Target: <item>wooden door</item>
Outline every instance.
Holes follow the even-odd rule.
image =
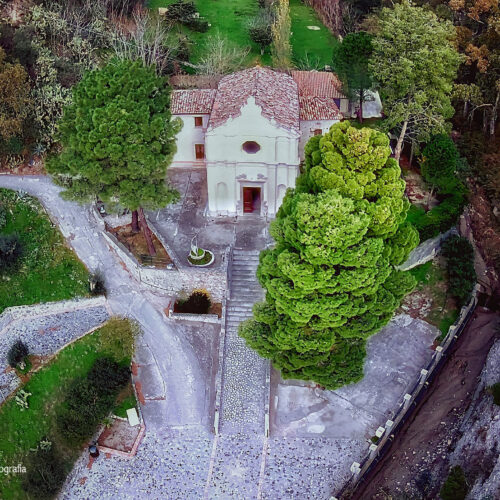
[[[244,186],[243,191],[243,212],[246,213],[252,213],[253,211],[253,197],[252,188],[245,188]]]
[[[197,160],[204,159],[205,157],[205,153],[204,144],[196,144],[195,147],[195,152],[196,158]]]

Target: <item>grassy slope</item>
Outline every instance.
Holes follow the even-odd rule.
[[[70,470],[74,462],[81,453],[81,449],[71,449],[56,433],[56,410],[63,402],[66,390],[72,380],[86,375],[97,358],[103,355],[103,348],[101,344],[101,338],[107,326],[102,328],[65,348],[47,365],[34,374],[23,389],[33,394],[29,397],[29,409],[22,412],[13,399],[8,400],[0,409],[0,451],[1,463],[5,465],[23,464],[30,448],[36,448],[41,439],[46,436],[57,446]],[[22,476],[8,476],[0,475],[0,499],[10,499],[27,498],[21,488]],[[116,360],[129,365],[130,358]]]
[[[241,47],[251,47],[251,52],[248,59],[249,64],[258,62],[269,65],[271,61],[269,53],[261,57],[259,47],[252,43],[248,36],[247,29],[247,23],[255,14],[258,10],[257,0],[195,0],[199,13],[213,26],[205,33],[199,33],[189,32],[189,36],[195,44],[193,48],[191,60],[196,61],[203,51],[203,42],[206,36],[218,31],[232,42]],[[334,41],[334,37],[322,23],[312,9],[303,4],[301,0],[290,0],[290,8],[292,24],[292,35],[291,39],[295,60],[303,60],[308,55],[309,60],[314,62],[318,61],[321,65],[330,64]],[[149,8],[166,7],[176,0],[149,0]],[[313,25],[321,28],[317,31],[310,30],[306,27]]]
[[[441,339],[447,333],[450,326],[454,323],[458,316],[459,312],[453,299],[447,296],[447,278],[443,263],[438,260],[433,260],[414,268],[409,271],[417,280],[417,290],[421,292],[432,299],[432,306],[425,319],[430,323],[438,327],[441,332]]]
[[[0,188],[0,203],[6,208],[7,216],[6,226],[0,230],[2,234],[18,233],[23,244],[24,252],[18,267],[13,270],[8,270],[4,273],[8,279],[0,279],[0,312],[10,306],[61,300],[88,295],[88,272],[85,267],[76,257],[72,251],[65,246],[63,238],[59,231],[53,227],[47,215],[36,200],[30,197],[26,197],[25,201],[20,201],[15,192]]]

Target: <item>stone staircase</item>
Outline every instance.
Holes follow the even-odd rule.
[[[263,432],[264,426],[264,409],[266,398],[266,360],[262,359],[258,354],[246,346],[245,341],[238,336],[238,327],[241,322],[251,317],[253,304],[263,299],[264,293],[258,282],[255,274],[258,265],[259,251],[234,248],[230,271],[230,299],[227,304],[226,321],[226,335],[223,366],[221,428],[223,432],[239,432],[243,431]]]

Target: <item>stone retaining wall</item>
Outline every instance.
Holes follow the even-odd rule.
[[[422,368],[419,376],[412,388],[404,397],[393,417],[377,429],[375,435],[381,439],[376,443],[367,444],[368,448],[365,456],[360,463],[354,462],[350,468],[352,475],[332,500],[341,499],[348,500],[351,496],[360,480],[382,456],[385,450],[393,440],[395,435],[418,402],[429,385],[429,379],[433,378],[435,370],[441,365],[442,361],[447,355],[450,348],[464,329],[478,302],[478,294],[480,290],[480,285],[476,284],[469,302],[461,308],[460,314],[454,324],[450,326],[446,336],[436,349],[431,360],[428,365]]]
[[[210,323],[219,324],[221,321],[217,314],[195,314],[185,313],[169,312],[169,318],[174,319],[185,321],[192,321],[204,323]]]
[[[89,298],[79,298],[55,302],[40,303],[31,305],[14,306],[6,308],[0,315],[0,335],[4,328],[14,321],[41,316],[52,315],[91,307],[102,306],[106,306],[107,301],[105,296],[98,296]]]
[[[453,228],[448,231],[437,236],[437,237],[429,239],[423,242],[411,252],[408,258],[404,263],[396,267],[400,270],[405,271],[426,263],[434,258],[440,250],[442,242],[453,234],[457,234],[457,230]]]

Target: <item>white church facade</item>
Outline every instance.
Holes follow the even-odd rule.
[[[305,145],[311,136],[327,131],[331,125],[350,113],[350,103],[340,90],[340,83],[333,73],[321,72],[291,71],[291,75],[260,67],[255,67],[226,76],[217,81],[196,77],[172,77],[172,114],[182,120],[183,126],[177,137],[177,150],[172,163],[173,168],[206,167],[208,202],[208,214],[222,216],[253,214],[271,217],[275,215],[288,188],[294,187]],[[178,88],[193,85],[198,88]]]

